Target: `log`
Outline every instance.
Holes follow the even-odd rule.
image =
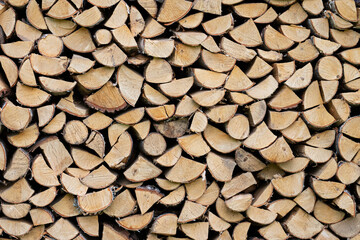
[[[3,239],[146,239],[151,240],[204,239],[358,239],[360,233],[357,201],[360,196],[360,122],[357,108],[360,104],[359,38],[359,2],[354,0],[323,1],[319,0],[276,0],[256,1],[230,0],[174,0],[154,1],[89,0],[86,4],[81,0],[8,0],[0,4],[0,79],[0,186],[1,209],[0,232]]]

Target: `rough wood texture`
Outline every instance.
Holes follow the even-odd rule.
[[[247,239],[360,239],[360,100],[360,1],[354,0],[160,0],[0,0],[0,196],[1,200],[0,239],[114,240]]]

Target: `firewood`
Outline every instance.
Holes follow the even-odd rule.
[[[0,25],[7,39],[8,38],[13,34],[13,33],[15,29],[16,19],[16,14],[13,8],[9,7],[9,8],[0,14]],[[41,12],[39,17],[42,16]],[[46,30],[46,27],[45,28]]]
[[[336,223],[340,221],[344,218],[345,214],[344,212],[337,210],[336,210],[332,208],[328,205],[320,200],[318,200],[315,205],[314,212],[314,216],[321,222],[325,224],[329,224]]]
[[[182,27],[190,29],[195,28],[200,25],[203,19],[204,14],[203,12],[199,12],[185,17],[179,21],[179,23]]]
[[[263,225],[267,225],[273,222],[276,218],[277,214],[272,212],[268,210],[263,209],[250,206],[246,212],[247,217],[252,221],[259,224]]]
[[[150,131],[151,123],[149,120],[145,120],[132,126],[138,139],[143,140],[146,138]]]
[[[191,201],[195,201],[201,197],[204,193],[206,189],[206,178],[199,178],[189,183],[186,183],[185,186],[187,197],[187,199]]]
[[[228,153],[233,151],[240,146],[241,142],[237,140],[232,138],[228,135],[220,130],[208,124],[206,128],[203,133],[203,135],[205,139],[209,145],[211,147],[217,151],[223,153]]]
[[[149,85],[145,83],[143,87],[143,92],[142,96],[146,102],[147,102],[152,105],[163,105],[169,102],[169,99],[162,94],[160,92],[153,88]]]
[[[287,197],[294,197],[300,194],[300,193],[303,189],[304,178],[305,176],[304,172],[300,172],[298,173],[292,174],[285,177],[274,179],[271,181],[276,191],[281,195]],[[291,186],[293,187],[288,187]]]
[[[51,120],[41,131],[48,134],[56,133],[63,129],[64,126],[66,122],[66,114],[63,112],[61,112],[51,119]]]
[[[14,220],[3,217],[3,218],[0,219],[0,225],[1,227],[4,231],[6,233],[13,236],[19,236],[24,235],[30,231],[33,225],[30,223],[24,220]]]
[[[254,101],[252,98],[247,95],[243,93],[234,92],[230,92],[230,101],[233,103],[235,103],[241,106],[248,104]]]
[[[192,77],[186,77],[188,78],[175,79],[169,82],[165,83],[159,85],[160,90],[166,95],[169,97],[173,98],[177,98],[183,96],[189,91],[193,84],[194,80],[194,78]]]
[[[268,98],[273,94],[278,87],[278,83],[274,77],[270,75],[270,76],[266,78],[262,81],[257,84],[251,88],[246,90],[247,95],[255,99],[260,100]]]
[[[4,144],[1,140],[0,142],[0,168],[1,170],[5,170],[6,169],[7,159],[7,152],[5,148]]]
[[[100,157],[104,157],[105,151],[105,142],[104,138],[102,134],[96,131],[92,131],[90,134],[88,139],[86,140],[85,145],[90,149],[94,150]]]
[[[193,71],[195,79],[195,83],[205,88],[209,88],[212,89],[217,88],[223,85],[227,77],[227,75],[222,73],[215,72],[203,69],[197,68],[193,69]]]
[[[255,126],[262,122],[264,120],[266,113],[267,109],[266,102],[263,100],[251,104],[249,107],[249,121],[251,126]]]
[[[271,180],[280,178],[285,176],[286,174],[286,172],[281,169],[277,164],[272,163],[267,165],[256,175],[258,179],[263,180]]]
[[[47,165],[43,156],[42,155],[38,155],[34,160],[32,164],[32,170],[33,176],[36,182],[43,186],[49,187],[56,186],[60,185],[60,184],[56,175],[54,171]]]
[[[316,219],[299,208],[298,208],[294,210],[286,221],[285,226],[292,235],[301,239],[305,239],[310,238],[317,234],[318,233],[323,229],[323,225],[319,222]]]
[[[202,156],[206,154],[211,150],[201,135],[202,134],[192,134],[190,135],[186,135],[179,138],[178,137],[178,142],[182,149],[187,153],[192,156],[198,157]]]
[[[241,213],[237,212],[234,211],[227,207],[224,201],[219,197],[216,201],[216,206],[215,204],[216,210],[217,214],[218,212],[219,217],[226,221],[230,223],[234,223],[242,221],[244,218],[244,217]]]
[[[78,229],[68,220],[63,218],[61,218],[48,228],[46,229],[47,233],[51,236],[55,238],[70,239],[72,239],[78,235],[79,233]],[[67,229],[68,230],[64,235],[63,230],[63,229]]]
[[[267,123],[269,129],[274,130],[281,130],[285,129],[291,125],[295,122],[299,115],[300,114],[294,111],[282,111],[284,112],[269,111],[269,115]]]
[[[90,8],[79,14],[75,17],[73,17],[73,20],[79,25],[83,27],[92,27],[97,24],[103,20],[103,17],[101,11],[95,6],[91,8]]]
[[[360,175],[360,169],[357,164],[350,162],[340,162],[337,171],[336,175],[337,177],[340,181],[341,182],[347,185],[354,183],[359,177]]]
[[[141,213],[141,214],[145,214],[157,201],[161,199],[164,195],[160,193],[157,189],[153,190],[146,187],[137,187],[135,191],[137,202],[139,206]]]
[[[298,195],[294,200],[300,207],[308,213],[309,213],[313,212],[315,205],[316,200],[316,196],[312,189],[311,188],[307,188]]]
[[[324,13],[325,16],[330,20],[330,24],[335,28],[339,29],[340,30],[344,30],[348,29],[352,27],[352,23],[349,22],[333,12],[329,10],[325,10]]]
[[[68,63],[68,58],[65,57],[55,58],[48,57],[35,54],[31,54],[30,59],[31,65],[34,71],[40,74],[42,74],[46,76],[56,76],[61,74],[66,71],[66,70]],[[52,67],[51,68],[43,67],[46,65],[51,65]]]
[[[219,53],[221,50],[217,44],[212,36],[208,36],[201,44],[201,46],[208,50],[209,51],[215,53]]]
[[[30,204],[24,203],[16,204],[12,204],[2,203],[1,206],[3,212],[6,217],[13,219],[20,219],[24,217],[29,213],[30,209]]]
[[[189,96],[185,95],[180,101],[176,108],[175,116],[181,117],[185,117],[190,115],[196,111],[199,107],[199,105],[193,100]],[[207,126],[203,127],[204,128]]]
[[[313,170],[311,173],[311,174],[319,179],[323,180],[327,180],[331,178],[336,174],[337,170],[337,163],[335,159],[333,158],[330,159],[330,160],[325,163],[320,165],[313,169]]]
[[[302,43],[299,43],[297,47],[292,50],[291,50],[288,52],[290,57],[295,60],[301,62],[308,62],[313,60],[318,57],[319,53],[310,40],[307,40]]]
[[[338,182],[328,181],[324,181],[320,180],[312,179],[312,185],[314,192],[322,198],[327,199],[332,199],[336,198],[341,195],[344,190],[346,185]]]
[[[28,200],[34,193],[35,192],[31,187],[28,182],[25,178],[21,178],[21,179],[17,181],[1,191],[0,196],[1,199],[9,203],[13,203],[16,204],[24,202]]]
[[[83,211],[87,213],[95,213],[103,210],[109,206],[113,200],[113,194],[109,187],[104,189],[96,192],[86,194],[83,196],[79,196],[77,197],[79,208]]]
[[[230,31],[233,27],[234,22],[232,14],[227,14],[227,15],[219,17],[217,17],[206,22],[202,24],[203,27],[206,33],[213,36],[222,35],[227,32]]]
[[[80,179],[81,183],[93,189],[102,189],[107,187],[111,184],[116,180],[117,174],[109,170],[103,165],[100,166],[100,167],[92,171],[86,176],[84,178]],[[104,179],[100,182],[99,179]]]
[[[308,29],[307,28],[295,25],[294,26],[290,25],[281,25],[280,28],[281,32],[287,37],[291,40],[295,42],[301,42],[305,40],[309,37],[311,31]]]
[[[172,104],[166,104],[166,105],[155,107],[148,107],[145,109],[147,114],[155,121],[159,121],[166,120],[173,116],[175,113],[175,106]]]
[[[160,199],[159,203],[160,203],[166,206],[175,206],[180,204],[185,198],[186,193],[185,190],[184,186],[181,185],[181,186],[176,189],[172,191],[166,196],[161,199]]]
[[[39,77],[39,80],[41,85],[45,90],[49,92],[53,95],[63,95],[73,90],[73,88],[76,86],[76,82],[71,82],[59,79],[44,77]]]
[[[342,46],[342,47],[347,48],[355,47],[359,40],[360,36],[358,33],[352,30],[339,31],[339,30],[334,29],[330,29],[330,34],[334,41]]]
[[[180,183],[178,183],[172,182],[162,178],[156,178],[155,180],[158,186],[164,190],[169,191],[170,191],[174,190],[180,186]]]
[[[312,37],[312,40],[315,46],[322,54],[327,55],[333,55],[334,52],[338,50],[341,46],[340,44],[333,42],[332,41],[319,38],[315,37]]]
[[[247,239],[248,235],[248,231],[251,225],[251,223],[249,222],[242,222],[238,224],[235,227],[232,235],[234,240],[242,240]]]
[[[238,148],[235,153],[235,160],[238,166],[244,171],[254,172],[259,171],[265,168],[266,165],[259,159],[250,153],[241,148]]]
[[[274,62],[281,61],[283,58],[283,54],[275,51],[269,50],[271,51],[260,50],[262,49],[257,49],[257,52],[260,57],[266,61],[270,62]]]
[[[271,182],[260,187],[254,193],[254,198],[252,204],[252,206],[256,207],[260,207],[268,203],[273,193],[273,184],[272,186]]]
[[[349,237],[353,237],[359,233],[359,228],[357,225],[359,221],[359,214],[358,214],[354,217],[349,217],[340,222],[333,224],[330,225],[330,229],[336,234],[339,236],[344,238]]]
[[[140,34],[142,38],[153,38],[159,36],[165,32],[166,28],[154,19],[152,18],[148,18],[145,23],[145,26],[141,34]]]
[[[120,194],[116,196],[110,206],[104,210],[104,213],[109,216],[121,218],[129,215],[135,211],[136,203],[135,199],[133,197],[129,191],[130,190],[125,190],[120,193]],[[125,202],[128,204],[123,204],[123,202]]]
[[[304,170],[308,165],[310,161],[310,159],[303,157],[295,157],[288,161],[283,163],[279,163],[278,166],[283,170],[290,173],[296,173]]]
[[[206,210],[206,207],[201,205],[202,204],[195,203],[191,201],[186,200],[183,207],[181,211],[178,219],[178,223],[185,223],[190,222],[195,220],[204,214]]]
[[[317,235],[316,240],[331,239],[336,240],[340,239],[336,237],[333,233],[326,229],[324,229]]]
[[[102,236],[102,240],[109,239],[113,240],[117,239],[126,240],[131,239],[129,238],[129,234],[127,231],[123,230],[119,230],[115,229],[111,226],[108,224],[104,224],[103,227]]]
[[[74,196],[70,194],[66,194],[59,199],[54,202],[50,205],[51,209],[61,216],[64,217],[71,217],[80,215],[80,210],[74,206],[75,198]]]
[[[54,222],[54,218],[50,211],[42,208],[37,208],[35,209],[31,209],[30,214],[32,221],[34,226],[36,226],[53,223]]]
[[[76,29],[76,25],[74,22],[67,20],[61,20],[48,17],[45,17],[45,20],[46,24],[51,32],[52,33],[57,36],[60,37],[67,35],[71,33]]]
[[[74,76],[75,80],[85,88],[89,90],[95,90],[100,88],[109,81],[109,80],[114,72],[115,68],[103,67],[99,67],[101,68],[92,69],[85,73],[81,75],[76,75]],[[72,59],[71,64],[73,61]]]
[[[38,138],[40,133],[39,134],[39,130],[36,124],[32,124],[23,130],[22,132],[9,134],[7,137],[8,142],[12,145],[19,148],[26,148],[34,144]]]
[[[18,69],[15,63],[9,58],[5,56],[1,55],[0,57],[0,61],[1,67],[5,74],[6,79],[9,84],[10,87],[14,87],[17,82],[18,73]],[[4,82],[3,78],[2,79]]]
[[[246,73],[247,76],[251,79],[258,79],[263,77],[270,73],[272,71],[272,67],[261,58],[259,57],[255,57],[255,59],[252,63],[252,64],[248,69]]]
[[[143,181],[154,178],[160,175],[162,171],[162,170],[158,168],[142,156],[139,156],[133,164],[124,172],[124,176],[130,181],[134,182],[138,182]]]
[[[113,121],[111,118],[100,112],[96,112],[91,115],[83,120],[83,123],[89,128],[93,130],[101,130],[106,128],[110,126],[110,125]]]
[[[333,204],[334,202],[339,208],[344,210],[348,213],[353,217],[355,217],[356,213],[356,206],[355,202],[353,198],[349,193],[345,191],[344,193],[337,198],[333,200]]]
[[[151,232],[155,234],[164,235],[168,236],[171,235],[176,235],[177,229],[177,221],[178,219],[176,215],[174,214],[169,214],[171,213],[167,214],[164,214],[159,216],[154,222],[151,228]]]
[[[55,199],[57,192],[56,187],[51,187],[47,189],[32,196],[29,200],[32,204],[38,207],[44,207],[48,205]]]
[[[256,18],[264,14],[267,9],[267,4],[265,3],[243,3],[233,7],[235,12],[240,16],[246,18]]]
[[[260,34],[255,23],[254,23],[252,19],[251,19],[235,28],[229,33],[232,38],[237,42],[246,46],[247,47],[255,47],[261,45],[263,42],[261,38]]]
[[[189,237],[195,239],[204,240],[208,238],[209,230],[209,223],[207,222],[196,222],[194,223],[189,223],[180,225],[180,229]]]
[[[128,111],[125,112],[115,118],[115,122],[116,121],[122,124],[132,125],[137,123],[140,122],[144,115],[145,111],[145,109],[143,108],[135,108],[135,109]]]
[[[226,206],[233,211],[238,212],[243,212],[247,210],[250,206],[253,200],[253,196],[250,194],[238,194],[229,199],[225,201]]]
[[[307,11],[309,14],[313,15],[317,15],[324,9],[324,5],[322,1],[317,0],[315,1],[310,0],[306,0],[302,2],[302,6],[306,12]]]
[[[285,232],[280,223],[276,221],[275,221],[269,225],[258,230],[260,234],[261,235],[266,239],[275,239],[273,238],[280,239],[285,239],[288,237]]]
[[[73,55],[67,70],[72,73],[74,73],[81,74],[86,72],[91,68],[94,66],[95,63],[96,62],[89,59],[76,54]]]
[[[249,148],[259,150],[268,146],[276,140],[276,136],[272,133],[264,122],[262,122],[262,123],[255,128],[255,129],[244,142],[243,145]]]
[[[230,181],[225,183],[221,191],[221,193],[225,198],[229,198],[245,190],[253,185],[257,184],[256,180],[253,175],[249,172],[247,172],[235,177]]]
[[[292,142],[299,142],[307,140],[311,138],[310,132],[307,126],[304,121],[300,118],[299,118],[288,127],[282,130],[281,131],[282,135]]]
[[[50,8],[47,14],[47,15],[56,19],[64,19],[69,18],[69,17],[74,15],[77,11],[67,0],[59,0]]]
[[[288,214],[296,205],[297,204],[293,201],[285,198],[286,199],[281,199],[271,202],[266,208],[273,212],[278,214],[278,218],[282,218]]]
[[[215,181],[213,181],[200,198],[196,200],[196,202],[206,206],[212,205],[215,202],[219,195],[220,191],[220,190],[218,186]]]
[[[119,66],[127,60],[127,57],[125,53],[114,43],[107,46],[101,47],[96,49],[92,54],[96,61],[105,66],[110,67],[115,67]]]
[[[22,130],[27,127],[30,122],[32,118],[32,113],[31,109],[18,106],[14,105],[11,101],[6,101],[4,106],[2,108],[1,113],[0,115],[2,124],[9,129],[13,131],[18,131]],[[14,118],[16,118],[16,122],[13,122]]]
[[[226,182],[231,180],[233,171],[236,165],[235,161],[233,159],[224,157],[216,154],[212,152],[210,152],[207,156],[206,158],[207,166],[211,174],[216,180]]]
[[[42,34],[41,31],[38,30],[30,25],[27,24],[22,21],[18,20],[16,22],[15,28],[15,32],[16,34],[21,40],[26,41],[34,41],[40,38]]]
[[[106,45],[110,43],[112,39],[112,34],[109,30],[105,29],[100,29],[96,31],[95,36],[95,40],[98,45]]]
[[[128,230],[135,231],[140,230],[144,228],[149,224],[153,217],[154,212],[150,212],[143,215],[139,214],[138,214],[123,218],[124,219],[116,220],[116,221],[120,226]]]
[[[263,35],[264,41],[265,46],[271,50],[277,51],[281,51],[289,49],[294,43],[293,41],[288,38],[284,35],[277,31],[270,25],[268,25],[268,26],[264,28],[262,35]]]
[[[210,212],[209,211],[208,219],[210,226],[213,230],[218,232],[222,232],[229,228],[231,225],[214,214]]]
[[[189,159],[184,157],[180,157],[180,158],[174,166],[169,170],[165,173],[165,176],[169,181],[182,183],[191,182],[202,174],[206,167],[206,165]],[[191,172],[188,171],[191,169]]]
[[[266,12],[256,19],[254,21],[255,23],[264,24],[272,23],[278,16],[278,15],[275,10],[271,7],[267,9]]]
[[[83,216],[81,217],[77,217],[76,219],[79,226],[84,232],[90,236],[95,236],[93,237],[99,236],[99,225],[98,216]]]
[[[1,44],[1,48],[5,54],[9,57],[14,58],[23,58],[29,54],[33,47],[33,42],[31,41],[16,41],[18,42],[14,42],[5,44]]]
[[[84,170],[80,168],[74,167],[70,167],[65,170],[65,173],[69,174],[71,176],[78,178],[82,178],[88,175],[91,172],[88,170]]]
[[[162,155],[165,152],[166,148],[166,142],[164,138],[161,134],[157,133],[150,133],[141,143],[140,147],[145,154],[151,156],[158,156]]]

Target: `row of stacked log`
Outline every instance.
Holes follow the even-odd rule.
[[[162,0],[7,0],[0,3],[0,94],[1,100],[0,125],[0,194],[1,202],[0,231],[2,239],[38,240],[42,239],[76,240],[95,239],[199,240],[282,239],[360,239],[359,199],[360,195],[360,70],[360,49],[358,45],[360,34],[360,2],[353,0],[257,0]]]

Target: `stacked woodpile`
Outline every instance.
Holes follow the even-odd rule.
[[[86,0],[7,0],[0,3],[0,95],[1,99],[0,126],[0,192],[1,206],[0,227],[1,239],[17,238],[23,240],[52,239],[64,240],[103,239],[229,240],[252,239],[360,239],[359,199],[360,195],[360,72],[358,68],[360,64],[360,2],[353,0],[257,0]]]

